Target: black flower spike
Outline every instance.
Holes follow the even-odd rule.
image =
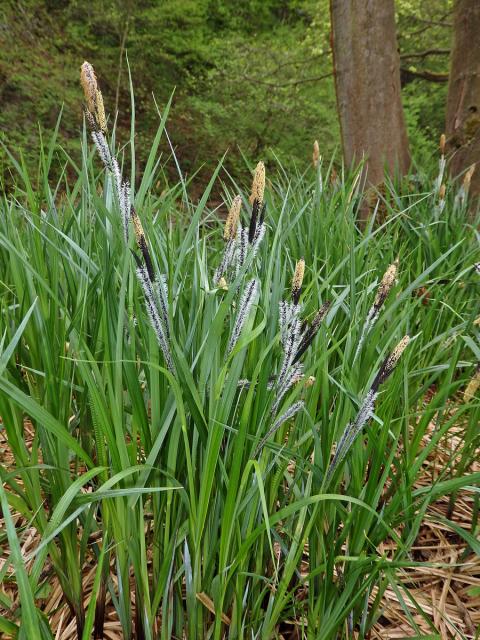
[[[316,314],[311,324],[304,332],[296,354],[293,363],[296,363],[310,346],[318,331],[321,323],[325,317],[331,305],[331,302],[325,302]]]
[[[255,237],[257,226],[257,221],[260,204],[258,200],[255,199],[253,203],[252,209],[252,213],[249,228],[249,232],[248,239],[250,244],[252,244]]]
[[[407,335],[400,341],[388,357],[383,362],[371,387],[372,392],[377,392],[380,385],[384,383],[394,370],[397,363],[411,338]]]
[[[259,221],[260,226],[264,223],[266,211],[266,203],[263,203],[262,207],[261,205],[260,218],[260,223]]]
[[[135,260],[137,267],[140,268],[143,266],[141,261],[140,259],[132,249],[131,251],[132,255]]]
[[[144,231],[139,217],[134,207],[132,205],[130,213],[138,246],[142,253],[149,278],[152,283],[155,279],[155,277],[153,265],[147,243]]]

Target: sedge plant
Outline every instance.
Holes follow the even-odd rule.
[[[325,167],[316,144],[313,167],[290,173],[278,163],[266,186],[264,163],[257,164],[250,196],[218,166],[198,203],[190,201],[186,179],[169,185],[158,153],[169,110],[165,107],[142,176],[125,168],[135,149],[135,110],[132,102],[132,136],[126,149],[119,147],[109,125],[94,69],[86,62],[82,68],[86,120],[80,161],[58,153],[55,137],[41,148],[38,176],[31,176],[13,151],[7,151],[17,180],[14,191],[3,196],[0,215],[0,408],[2,439],[9,454],[0,464],[3,548],[2,581],[16,588],[0,593],[0,628],[6,637],[50,639],[58,631],[46,603],[52,583],[60,585],[62,601],[80,639],[104,637],[106,617],[112,615],[123,638],[281,638],[294,627],[299,638],[367,638],[381,613],[382,592],[389,586],[406,593],[401,577],[428,506],[438,497],[478,485],[480,474],[470,470],[478,445],[478,393],[479,330],[479,246],[474,224],[465,214],[469,195],[427,179],[416,193],[392,183],[380,198],[389,214],[384,222],[358,227],[355,216],[363,194],[357,172],[331,178],[333,167]],[[451,463],[427,484],[417,485],[424,463],[444,436],[460,425],[464,436],[462,450],[453,452]],[[212,189],[222,181],[228,212],[225,222],[209,206]],[[53,162],[63,162],[65,169],[56,185],[48,179]],[[381,549],[386,539],[395,545],[389,557]],[[166,185],[160,194],[154,186],[159,179]]]

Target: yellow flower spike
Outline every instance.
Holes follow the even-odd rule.
[[[261,160],[257,165],[255,171],[252,185],[252,189],[250,199],[250,203],[253,204],[256,200],[259,204],[263,204],[265,185],[265,165]]]
[[[387,269],[383,276],[376,295],[374,302],[374,307],[380,307],[383,303],[387,297],[391,289],[394,285],[396,280],[398,269],[399,259],[397,258]]]
[[[242,203],[241,196],[237,195],[234,199],[231,206],[227,217],[225,222],[224,235],[224,240],[228,241],[231,240],[235,240],[237,234],[238,224],[240,216],[241,207]]]
[[[298,304],[298,302],[300,295],[304,276],[305,268],[305,262],[302,257],[296,264],[296,265],[292,281],[292,296],[294,304]]]
[[[80,80],[84,92],[87,108],[94,119],[96,124],[100,130],[105,134],[107,130],[106,119],[102,94],[98,87],[97,80],[93,66],[85,60],[81,67]]]
[[[444,133],[442,133],[440,137],[439,147],[441,155],[444,155],[445,153],[446,141],[446,137]]]
[[[315,140],[313,146],[313,151],[312,158],[314,169],[318,166],[320,159],[320,151],[319,144],[317,140]]]

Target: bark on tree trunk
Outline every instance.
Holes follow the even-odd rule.
[[[410,166],[410,156],[401,99],[400,74],[400,60],[397,45],[394,0],[330,0],[335,82],[344,158],[348,166],[358,162],[365,156],[367,164],[365,174],[370,185],[378,185],[383,183],[385,168],[392,173],[397,172],[404,176]]]
[[[480,35],[480,0],[456,0],[454,10],[454,39],[451,60],[450,80],[448,89],[446,129],[448,148],[452,155],[450,171],[453,176],[457,176],[473,164],[478,163],[471,182],[470,193],[480,196]]]

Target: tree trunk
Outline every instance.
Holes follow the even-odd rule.
[[[394,0],[330,0],[332,28],[332,43],[337,101],[341,130],[343,151],[346,164],[350,166],[365,157],[366,163],[364,173],[368,184],[376,186],[383,182],[386,168],[390,173],[404,174],[409,170],[410,156],[401,99],[400,74],[400,60],[397,45]]]
[[[452,176],[457,176],[476,162],[480,164],[480,0],[456,0],[454,10],[454,40],[451,59],[451,66],[447,105],[446,129],[448,148],[452,155],[450,169]],[[471,181],[470,192],[476,196],[480,195],[480,166],[477,166]]]

